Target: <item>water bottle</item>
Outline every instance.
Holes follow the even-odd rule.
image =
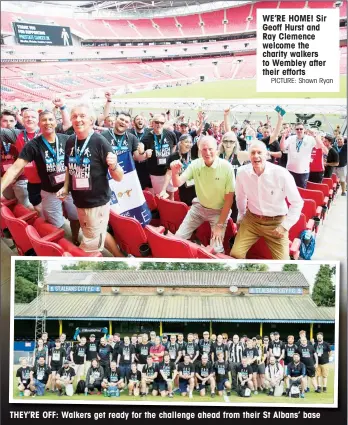
[[[86,385],[84,392],[86,397],[88,394],[88,390],[87,386]]]
[[[108,394],[107,389],[104,389],[103,393],[104,397],[108,397]]]

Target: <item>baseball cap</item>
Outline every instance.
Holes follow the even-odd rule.
[[[95,334],[91,334],[90,337],[95,337]]]
[[[69,360],[65,360],[63,364],[70,364]]]
[[[186,122],[182,122],[181,121],[180,126],[188,126],[188,123]]]
[[[163,338],[161,339],[166,338],[167,340],[168,336],[167,334],[163,334],[162,337]]]

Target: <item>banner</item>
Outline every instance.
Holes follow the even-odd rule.
[[[16,40],[19,44],[32,45],[41,45],[64,46],[72,46],[72,39],[71,32],[69,27],[54,26],[46,25],[40,25],[24,23],[14,22],[13,24]]]
[[[69,285],[48,285],[48,292],[75,292],[94,293],[98,293],[102,292],[100,286],[83,286],[77,285],[73,286]]]
[[[152,216],[149,208],[146,203],[138,176],[136,171],[134,162],[131,153],[128,151],[118,155],[118,161],[124,172],[124,176],[121,182],[114,181],[109,175],[109,184],[112,192],[111,203],[111,208],[120,215],[137,219],[143,227],[150,223]]]
[[[264,288],[266,287],[257,288],[253,287],[255,288],[249,288],[249,293],[252,294],[273,294],[294,295],[302,295],[303,291],[303,289],[298,287],[284,288],[274,287],[276,288]]]

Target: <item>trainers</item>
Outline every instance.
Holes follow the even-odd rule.
[[[173,398],[174,397],[173,393],[169,393],[168,396],[169,398]]]
[[[347,196],[347,192],[342,192],[341,196]]]
[[[63,391],[61,390],[58,391],[58,396],[62,396],[63,395]]]
[[[305,398],[305,397],[304,393],[300,393],[300,398]]]
[[[254,393],[254,395],[258,395],[258,391],[255,390]]]
[[[327,388],[325,387],[323,387],[323,392],[326,393],[327,392]]]
[[[214,398],[216,394],[215,393],[211,393],[211,398]]]
[[[305,390],[305,394],[306,393],[310,392],[310,388],[307,387]]]
[[[192,392],[189,392],[189,398],[192,399],[193,397]]]
[[[231,394],[231,392],[229,391],[227,391],[227,396],[230,396]]]
[[[315,391],[315,393],[321,393],[321,391],[318,387]]]

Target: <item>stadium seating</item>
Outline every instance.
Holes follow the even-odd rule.
[[[326,213],[328,206],[329,198],[324,196],[323,192],[319,190],[312,190],[300,188],[298,188],[298,190],[300,194],[303,199],[313,199],[316,203],[316,207],[321,206],[322,208],[321,218],[324,222],[326,214]]]
[[[308,181],[307,184],[307,189],[310,190],[317,190],[322,191],[323,195],[329,199],[327,206],[329,210],[330,208],[333,197],[333,190],[329,188],[330,187],[326,184],[322,183],[315,183]]]
[[[304,203],[301,213],[302,212],[305,216],[308,223],[310,219],[314,221],[314,229],[316,233],[318,232],[321,219],[322,210],[322,206],[317,206],[315,201],[312,199],[303,199]]]
[[[34,227],[29,224],[25,229],[26,234],[30,241],[35,252],[39,256],[62,256],[85,257],[102,257],[102,254],[99,252],[95,253],[95,252],[92,253],[86,252],[76,246],[72,243],[62,237],[62,235],[57,232],[56,234],[50,234],[46,236],[42,237]],[[64,236],[64,230],[63,233]]]
[[[166,229],[175,234],[188,212],[190,208],[186,204],[182,202],[172,201],[167,199],[163,199],[157,198],[157,205],[160,217],[160,224]]]

